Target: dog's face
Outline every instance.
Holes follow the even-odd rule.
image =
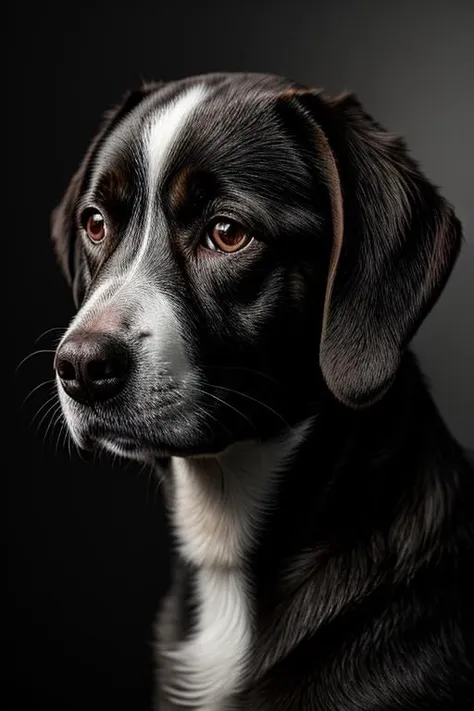
[[[55,361],[60,398],[71,433],[80,446],[99,445],[126,456],[138,458],[214,453],[241,439],[267,436],[309,414],[327,388],[349,407],[368,403],[385,392],[394,377],[403,347],[440,292],[459,248],[459,227],[450,210],[407,157],[402,146],[382,133],[351,97],[332,102],[279,78],[243,75],[215,75],[150,87],[129,96],[122,107],[109,116],[53,217],[53,238],[65,271],[71,283],[79,311],[58,347]]]

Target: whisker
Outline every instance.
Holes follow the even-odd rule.
[[[69,430],[67,425],[66,418],[63,417],[62,426],[61,424],[61,429],[64,434],[62,436],[62,447],[66,450],[69,455],[69,458],[72,462],[70,442],[71,435],[69,434]]]
[[[43,452],[47,442],[48,434],[53,434],[56,425],[60,422],[61,415],[60,408],[60,404],[59,407],[52,412],[50,420],[43,437],[42,452]]]
[[[44,420],[50,415],[50,413],[54,411],[54,413],[58,412],[61,406],[59,402],[53,402],[43,415],[36,428],[36,433],[38,433]]]
[[[65,331],[65,327],[55,327],[48,329],[45,331],[35,340],[33,345],[35,345],[43,338],[50,333],[54,331]]]
[[[76,451],[77,454],[79,458],[83,464],[88,464],[88,463],[84,457],[81,449],[77,443],[75,441],[71,435],[70,436],[70,441],[74,444]]]
[[[65,444],[67,444],[67,448],[69,457],[72,463],[73,456],[72,458],[72,438],[66,423],[65,424],[66,440]]]
[[[33,417],[30,425],[34,425],[35,421],[39,415],[44,409],[49,404],[54,400],[56,400],[57,394],[56,392],[53,392],[51,396],[40,406],[36,413]],[[38,426],[39,427],[41,423],[39,423]]]
[[[34,351],[22,359],[16,368],[14,372],[15,376],[18,372],[18,371],[21,367],[23,365],[33,357],[37,355],[44,354],[54,354],[56,350],[52,349],[41,349]]]
[[[289,430],[293,429],[289,423],[282,417],[282,415],[265,403],[253,397],[239,391],[227,387],[216,385],[209,383],[212,387],[229,392],[230,392],[248,399],[260,405],[268,410],[281,420]]]
[[[231,437],[231,433],[215,416],[204,408],[196,403],[194,405],[199,411],[203,413],[203,419],[210,418],[215,422]],[[204,423],[212,433],[212,430],[209,423],[205,422]]]
[[[59,431],[56,439],[55,446],[55,457],[57,457],[59,449],[59,445],[61,437],[63,421],[62,420],[62,411],[56,415],[56,416],[51,428],[50,437],[52,441],[52,439],[59,426]],[[46,444],[46,437],[45,442]]]
[[[246,420],[253,428],[256,428],[254,424],[247,416],[232,405],[224,400],[213,394],[203,389],[194,386],[196,390],[202,393],[207,396],[212,398],[231,409]]]
[[[32,397],[33,394],[46,385],[50,384],[54,384],[55,381],[53,377],[41,383],[33,388],[30,392],[24,399],[21,405],[21,408],[23,408],[28,400]]]
[[[59,449],[59,445],[65,450],[68,443],[68,430],[67,425],[63,417],[62,419],[59,436],[57,442],[55,454],[57,456]]]

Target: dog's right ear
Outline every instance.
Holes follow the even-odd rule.
[[[116,125],[146,97],[161,86],[161,83],[148,84],[138,90],[127,93],[123,99],[120,105],[105,113],[103,122],[98,133],[92,141],[87,150],[78,169],[72,178],[61,202],[53,211],[51,217],[51,230],[54,249],[62,271],[72,291],[76,308],[80,303],[84,294],[85,276],[84,271],[86,266],[82,257],[82,249],[75,222],[75,210],[87,175],[94,156],[105,138]]]

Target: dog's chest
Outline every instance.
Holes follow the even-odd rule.
[[[225,711],[227,702],[245,683],[252,637],[253,616],[249,581],[245,572],[246,557],[255,539],[257,529],[262,525],[262,518],[272,499],[278,473],[300,440],[298,436],[269,445],[243,445],[230,456],[224,455],[217,460],[191,460],[177,459],[172,462],[173,492],[171,507],[173,527],[181,556],[194,567],[193,592],[195,603],[194,624],[185,640],[161,644],[160,651],[166,670],[162,683],[162,692],[174,708],[201,711]]]
[[[231,480],[229,471],[223,490],[221,464],[208,461],[204,470],[199,463],[178,460],[173,463],[174,494],[172,508],[173,526],[181,556],[193,565],[192,594],[194,601],[194,624],[185,640],[162,648],[167,671],[163,683],[163,691],[167,699],[180,708],[189,708],[198,711],[224,711],[226,701],[239,687],[244,677],[245,665],[251,641],[251,614],[247,581],[243,569],[244,554],[251,536],[250,503],[236,478]],[[237,476],[238,472],[234,470],[231,476]]]
[[[244,677],[246,658],[251,640],[250,613],[244,582],[239,571],[225,571],[205,569],[198,571],[194,579],[195,595],[197,600],[195,624],[187,637],[181,642],[161,645],[161,661],[166,670],[162,683],[161,692],[172,709],[192,709],[196,711],[226,711],[226,702],[239,688]]]

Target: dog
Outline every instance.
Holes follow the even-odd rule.
[[[101,448],[125,458],[151,462],[163,483],[175,545],[174,582],[156,619],[156,708],[162,711],[455,711],[471,708],[473,679],[473,470],[437,411],[409,342],[443,290],[461,248],[461,227],[452,210],[409,155],[403,141],[385,131],[351,94],[334,97],[273,75],[221,73],[147,85],[126,95],[120,106],[108,113],[52,218],[52,239],[78,310],[57,349],[54,363],[60,402],[71,435],[79,448]]]

